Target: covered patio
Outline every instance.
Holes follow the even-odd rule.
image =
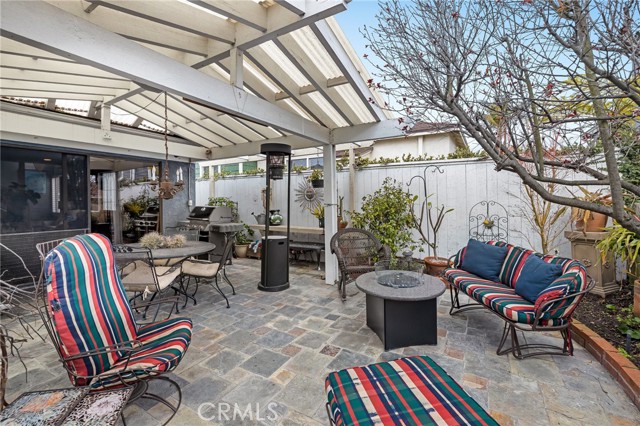
[[[205,425],[266,425],[307,426],[328,424],[324,380],[329,371],[412,355],[428,355],[440,365],[483,407],[502,425],[631,425],[640,423],[640,414],[618,383],[583,347],[576,345],[573,357],[549,356],[521,361],[495,354],[502,330],[501,320],[489,313],[478,311],[452,317],[448,313],[450,304],[448,291],[438,299],[438,345],[411,347],[385,352],[381,341],[366,325],[364,295],[351,286],[347,302],[341,302],[335,287],[322,285],[321,274],[311,263],[292,266],[291,277],[292,287],[283,294],[258,292],[260,270],[251,259],[237,259],[228,269],[229,277],[236,287],[238,295],[230,296],[231,309],[225,309],[221,297],[208,286],[201,287],[196,307],[191,304],[179,314],[194,320],[193,340],[185,357],[172,376],[182,387],[183,403],[172,424]],[[68,380],[53,348],[36,339],[25,344],[21,351],[29,371],[27,382],[20,362],[10,363],[8,394],[9,400],[30,389],[58,388]],[[143,425],[161,424],[168,411],[160,404],[135,403],[124,410],[128,424]],[[537,334],[528,338],[558,344],[560,335],[543,335]],[[239,407],[234,419],[234,404]],[[245,412],[250,405],[251,414]]]

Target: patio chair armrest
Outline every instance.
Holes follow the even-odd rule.
[[[577,297],[581,298],[587,293],[592,290],[595,285],[595,281],[591,276],[587,276],[589,283],[585,289],[581,291],[573,293],[570,293],[560,297],[550,299],[541,304],[535,311],[535,317],[532,329],[535,330],[539,322],[546,311],[547,308],[555,303],[563,301],[568,299]],[[558,318],[570,317],[574,310],[577,305],[577,302],[575,306],[563,316]]]
[[[64,362],[71,361],[88,357],[96,355],[112,353],[113,352],[122,352],[127,353],[127,359],[133,353],[134,353],[142,347],[142,343],[137,340],[131,340],[111,345],[97,348],[89,351],[81,352],[75,355],[68,357],[63,357],[62,360]]]
[[[391,251],[389,247],[389,246],[383,244],[378,252],[382,254],[384,260],[389,260],[391,257]]]

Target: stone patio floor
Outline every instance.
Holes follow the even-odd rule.
[[[183,398],[179,412],[171,423],[175,425],[254,425],[311,426],[328,424],[325,408],[324,380],[329,371],[412,355],[428,355],[439,364],[502,425],[640,425],[640,413],[606,370],[577,344],[574,357],[550,356],[519,361],[510,356],[497,356],[495,352],[501,335],[502,322],[492,314],[478,311],[452,317],[448,314],[449,304],[448,291],[439,299],[438,345],[411,347],[385,352],[380,339],[365,325],[365,297],[352,285],[347,286],[350,296],[345,303],[340,301],[336,287],[325,285],[314,265],[302,263],[292,267],[290,276],[291,288],[278,294],[257,291],[261,262],[253,259],[237,259],[228,269],[229,278],[236,285],[237,295],[230,297],[231,309],[226,309],[221,297],[208,286],[200,286],[197,306],[191,304],[179,314],[193,319],[194,327],[191,345],[182,362],[171,376],[181,385]],[[37,340],[26,342],[20,351],[28,368],[28,382],[18,359],[11,359],[7,399],[11,401],[25,390],[67,388],[70,384],[52,346]],[[135,426],[160,424],[169,412],[163,405],[142,401],[125,408],[127,423]],[[528,341],[561,341],[554,334],[527,333]],[[169,389],[161,388],[156,392],[169,393]],[[238,407],[233,420],[234,404]]]

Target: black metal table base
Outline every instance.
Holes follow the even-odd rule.
[[[397,301],[366,294],[366,303],[367,326],[377,334],[383,343],[385,350],[418,345],[437,345],[437,298],[419,301]]]

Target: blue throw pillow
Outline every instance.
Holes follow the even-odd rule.
[[[500,282],[499,276],[503,263],[508,251],[507,247],[500,247],[483,243],[473,239],[469,239],[465,254],[462,261],[461,269],[474,274],[482,278],[496,282]]]
[[[530,302],[535,303],[538,295],[550,285],[554,281],[561,276],[563,270],[562,265],[556,264],[551,264],[546,262],[537,256],[532,254],[526,259],[515,285],[515,292],[522,297]]]

